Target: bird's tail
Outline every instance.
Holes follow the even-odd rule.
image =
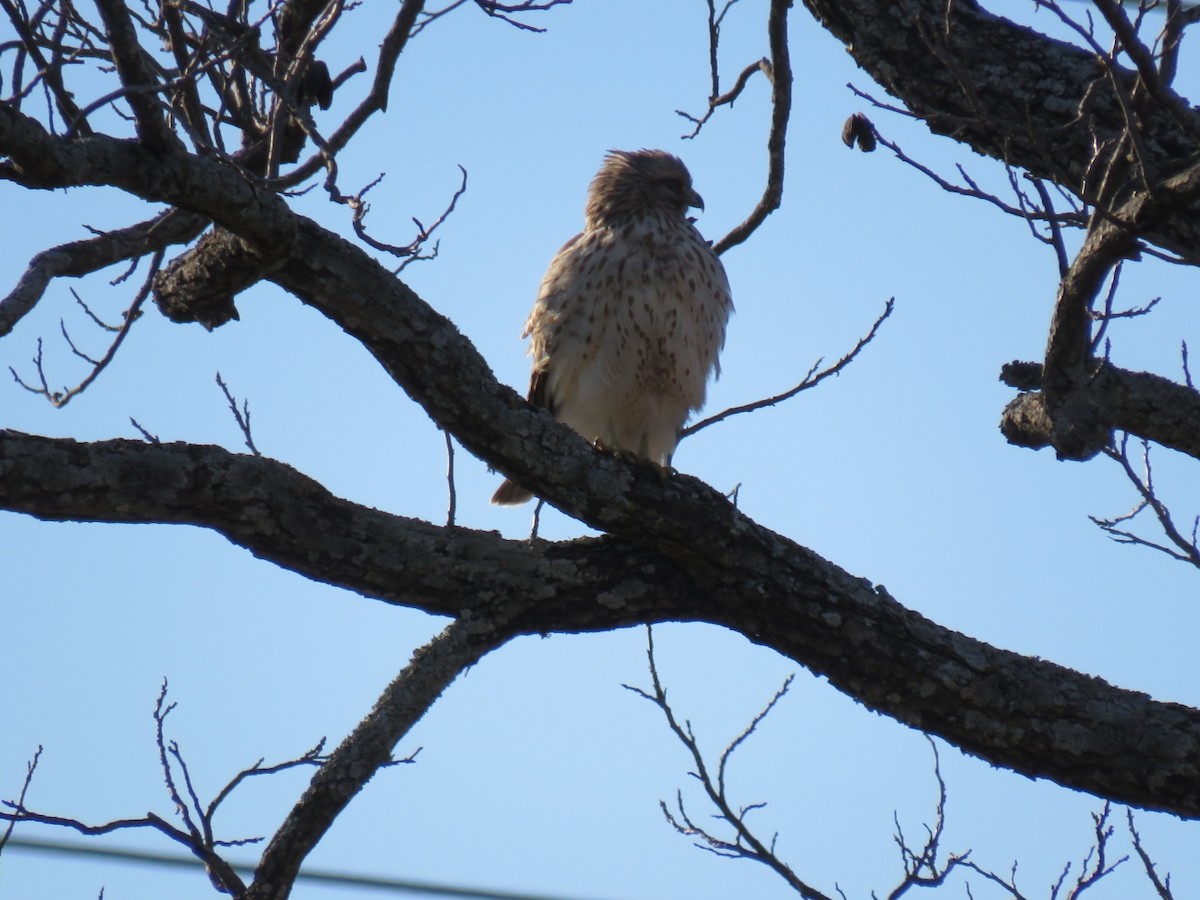
[[[511,479],[506,479],[497,490],[490,501],[494,504],[508,506],[523,504],[533,498],[533,493],[515,483]]]

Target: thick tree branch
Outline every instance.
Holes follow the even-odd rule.
[[[1053,428],[1053,444],[1061,458],[1088,459],[1109,445],[1113,423],[1102,416],[1090,385],[1096,369],[1092,356],[1091,321],[1096,298],[1113,268],[1136,249],[1136,235],[1169,218],[1200,193],[1200,167],[1191,166],[1150,191],[1139,191],[1110,218],[1097,213],[1093,218],[1084,244],[1061,280],[1047,346],[1042,377],[1043,400]]]
[[[1089,377],[1086,388],[1088,399],[1101,419],[1117,430],[1127,432],[1200,459],[1200,392],[1153,373],[1128,371],[1104,362],[1097,362]],[[1013,362],[1004,367],[1001,378],[1005,383],[1026,391],[1010,402],[1003,415],[1000,427],[1006,438],[1014,444],[1035,449],[1052,446],[1055,439],[1054,427],[1045,409],[1045,396],[1038,389],[1041,383],[1041,364]]]
[[[104,136],[61,138],[50,134],[40,123],[0,103],[0,156],[9,158],[0,164],[0,181],[8,180],[36,190],[99,184],[110,185],[151,202],[161,202],[205,216],[230,228],[257,246],[284,251],[292,240],[293,215],[282,197],[258,189],[244,174],[226,163],[181,153],[154,153],[135,142]]]
[[[555,544],[504,540],[493,533],[445,529],[342,501],[282,463],[206,447],[119,441],[85,444],[0,431],[0,507],[49,519],[191,523],[213,528],[265,560],[369,596],[437,613],[486,619],[504,610],[506,633],[580,632],[665,621],[704,621],[726,627],[794,659],[871,708],[948,740],[990,762],[1133,805],[1200,818],[1200,712],[1121,689],[1050,663],[995,648],[938,626],[897,603],[887,592],[748,520],[712,490],[687,476],[634,478],[628,502],[644,504],[642,515],[675,532],[673,541],[656,536],[641,543],[610,536]],[[572,465],[593,470],[580,480],[599,486],[614,479],[588,461],[597,454],[582,441],[563,443]],[[522,409],[520,415],[540,423],[543,417]]]
[[[1104,65],[1093,52],[1051,38],[985,11],[973,0],[804,0],[805,6],[842,42],[861,67],[937,132],[951,136],[976,150],[1067,188],[1092,201],[1088,177],[1096,146],[1118,141],[1129,127],[1125,112]],[[1152,104],[1143,112],[1139,134],[1147,169],[1161,176],[1173,174],[1194,155],[1196,129],[1200,127],[1200,115],[1164,85],[1172,104]],[[1153,242],[1182,255],[1200,253],[1200,206],[1193,204],[1156,223],[1144,235]],[[1117,70],[1122,83],[1131,89],[1137,74]]]
[[[644,621],[637,612],[625,616],[619,611],[630,598],[640,597],[641,608],[668,619],[685,614],[689,583],[653,554],[641,552],[625,540],[579,541],[564,544],[498,540],[494,535],[458,528],[451,531],[420,520],[395,516],[334,497],[318,483],[282,463],[262,457],[234,454],[220,447],[118,440],[87,444],[0,431],[0,508],[32,514],[44,520],[187,524],[211,528],[257,556],[310,578],[387,602],[456,617],[474,608],[484,609],[495,597],[528,596],[535,606],[525,628],[536,632],[538,618],[565,616],[567,629],[589,630]],[[325,529],[313,530],[312,522],[325,522]]]

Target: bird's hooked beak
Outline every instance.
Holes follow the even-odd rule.
[[[704,211],[705,207],[703,199],[694,189],[690,189],[687,206],[693,208],[697,208],[702,211]]]

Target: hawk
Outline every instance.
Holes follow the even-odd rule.
[[[553,259],[543,279],[523,336],[531,339],[532,372],[528,399],[588,439],[610,450],[629,453],[669,467],[681,428],[690,413],[703,407],[709,375],[719,373],[718,357],[733,306],[728,281],[720,259],[686,216],[689,207],[703,208],[703,202],[692,186],[690,174],[681,160],[661,150],[610,151],[588,190],[584,230],[566,243]],[[493,504],[522,504],[534,495],[507,479],[492,497]]]

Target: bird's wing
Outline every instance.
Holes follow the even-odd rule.
[[[572,337],[578,316],[586,314],[580,307],[580,296],[585,288],[585,276],[590,256],[595,252],[595,237],[584,231],[567,241],[552,260],[541,283],[536,301],[525,327],[524,336],[531,338],[530,353],[533,359],[528,401],[555,413],[556,402],[554,387],[563,377],[564,355],[558,352]],[[560,370],[552,377],[552,365]]]

